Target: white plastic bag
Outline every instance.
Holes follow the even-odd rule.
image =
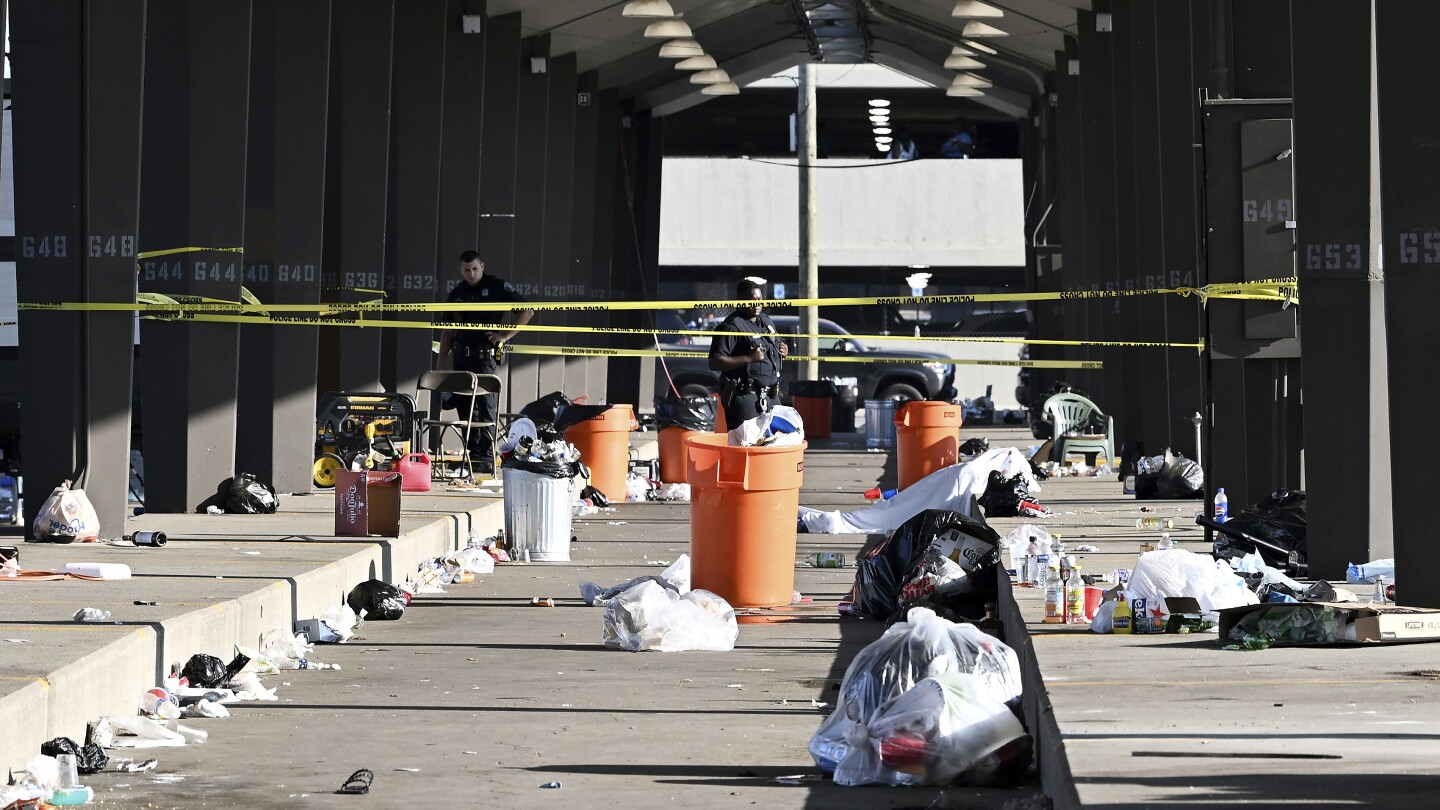
[[[1165,596],[1187,596],[1197,598],[1203,612],[1212,612],[1238,606],[1259,603],[1256,595],[1246,587],[1243,579],[1236,575],[1229,565],[1184,549],[1171,549],[1142,553],[1135,565],[1128,583],[1129,590],[1137,598],[1156,600],[1156,604],[1163,605]]]
[[[924,608],[911,608],[905,621],[894,624],[883,635],[860,652],[846,669],[835,711],[823,722],[809,743],[810,753],[822,770],[834,771],[844,759],[853,739],[865,740],[866,729],[885,704],[905,693],[921,680],[948,672],[976,675],[990,699],[1003,704],[1018,698],[1022,692],[1021,674],[1017,656],[1008,645],[968,624],[955,624]]]
[[[1090,628],[1094,633],[1108,634],[1113,633],[1114,614],[1119,600],[1109,600],[1101,604],[1092,620]]]
[[[471,547],[454,552],[445,558],[446,564],[476,575],[486,575],[493,574],[495,567],[495,560],[485,549],[477,547]]]
[[[610,600],[604,616],[603,641],[606,647],[639,652],[649,650],[668,652],[695,650],[726,651],[733,649],[739,631],[733,609],[724,599],[709,591],[693,590],[683,596],[653,581],[645,581],[627,590]]]
[[[1041,527],[1034,524],[1022,524],[1014,529],[1002,539],[1002,546],[1008,550],[1009,562],[1009,568],[1018,573],[1022,566],[1029,541],[1034,538],[1041,547],[1048,550],[1053,543],[1053,538],[1050,533]]]
[[[988,774],[965,780],[966,773],[984,764],[995,770],[1002,764],[984,761],[1005,746],[1025,736],[1024,727],[1006,704],[995,700],[989,686],[981,676],[958,673],[946,673],[922,680],[901,696],[886,703],[853,742],[834,774],[835,783],[848,786],[871,784],[902,785],[950,785],[958,780],[988,783]]]
[[[32,524],[32,532],[35,539],[63,542],[88,542],[97,540],[99,536],[99,522],[98,515],[82,489],[71,489],[71,481],[67,479],[52,491],[37,514]]]
[[[594,582],[582,581],[579,586],[581,597],[590,606],[604,605],[611,599],[623,592],[643,582],[652,581],[661,586],[673,590],[682,595],[691,591],[691,576],[690,557],[683,553],[658,576],[646,576],[638,577],[610,588],[605,588]]]
[[[728,432],[728,445],[733,446],[755,446],[759,445],[775,447],[796,446],[804,441],[803,417],[793,407],[776,405],[767,414],[762,414],[731,428]]]

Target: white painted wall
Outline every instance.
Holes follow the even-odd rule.
[[[926,160],[903,162],[831,159],[818,161],[820,266],[1024,266],[1022,170],[1020,160]],[[794,266],[798,257],[798,176],[795,161],[703,158],[665,159],[662,174],[660,265]]]

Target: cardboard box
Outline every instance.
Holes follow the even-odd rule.
[[[335,535],[340,536],[371,536],[398,537],[401,505],[402,477],[399,472],[355,472],[340,469],[336,474],[335,497]]]
[[[1387,605],[1375,605],[1353,602],[1345,603],[1316,602],[1312,603],[1276,603],[1242,606],[1221,611],[1218,630],[1220,641],[1225,644],[1233,643],[1229,632],[1244,616],[1261,611],[1292,611],[1303,608],[1316,608],[1341,613],[1342,631],[1338,639],[1321,642],[1276,642],[1275,646],[1310,646],[1336,644],[1382,644],[1423,642],[1440,640],[1440,610]]]

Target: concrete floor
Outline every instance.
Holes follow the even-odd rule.
[[[838,788],[817,778],[805,745],[825,712],[846,665],[881,629],[874,623],[838,620],[832,608],[849,587],[855,569],[797,569],[797,588],[816,602],[793,622],[743,626],[736,650],[725,653],[624,653],[602,648],[600,610],[580,603],[576,584],[584,578],[607,584],[658,571],[689,546],[687,505],[621,504],[616,511],[577,521],[572,563],[500,566],[492,577],[418,600],[399,622],[371,622],[351,644],[318,647],[314,657],[344,669],[289,672],[264,679],[279,690],[280,702],[238,705],[230,719],[194,721],[212,734],[208,745],[155,751],[161,767],[149,774],[106,773],[87,778],[104,805],[133,808],[460,804],[495,807],[648,807],[971,808],[1032,805],[1039,781],[1011,790]],[[1226,652],[1211,636],[1107,636],[1037,623],[1043,610],[1038,591],[1015,588],[1011,614],[1031,623],[1016,645],[1044,677],[1029,682],[1046,775],[1058,806],[1203,807],[1223,804],[1424,806],[1437,781],[1435,683],[1412,672],[1440,669],[1437,645]],[[406,528],[432,526],[428,539],[357,543],[326,538],[325,498],[286,498],[287,513],[264,519],[145,515],[129,528],[165,528],[176,539],[164,550],[87,549],[127,555],[138,576],[127,583],[0,584],[0,638],[28,638],[27,643],[0,643],[0,726],[30,729],[38,711],[92,713],[84,695],[199,650],[219,654],[295,612],[328,603],[369,569],[410,570],[423,551],[499,525],[499,501],[474,495],[408,498]],[[1051,479],[1039,498],[1057,513],[1042,524],[1071,543],[1093,543],[1101,551],[1079,555],[1087,573],[1132,566],[1141,540],[1155,535],[1133,528],[1140,507],[1112,478]],[[802,504],[833,508],[861,507],[860,491],[893,480],[893,458],[863,451],[863,436],[838,436],[808,451]],[[1175,518],[1182,547],[1204,550],[1194,503],[1146,503]],[[797,553],[858,550],[865,537],[801,535]],[[125,626],[79,626],[65,620],[81,603],[114,610]],[[348,773],[363,766],[376,772],[370,797],[332,795]],[[27,569],[77,557],[79,547],[25,546]],[[965,428],[999,446],[1033,443],[1017,429]],[[532,596],[556,596],[557,608],[530,607]],[[23,693],[43,690],[49,702],[22,704]],[[157,595],[164,605],[140,608],[128,602]],[[996,519],[1001,535],[1022,521]]]

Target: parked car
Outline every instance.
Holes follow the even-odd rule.
[[[822,318],[819,322],[821,364],[819,376],[833,379],[840,385],[855,385],[858,389],[857,399],[931,400],[954,401],[954,365],[944,362],[947,356],[934,353],[870,347],[862,344],[835,322]],[[708,368],[708,355],[698,354],[693,357],[671,357],[656,365],[656,392],[669,391],[666,368],[681,396],[706,395],[719,390],[719,375]],[[790,355],[800,354],[797,337],[799,318],[793,315],[773,315],[777,330],[785,335]],[[796,380],[800,366],[799,362],[787,361],[782,366],[782,394],[787,396],[790,385]],[[690,344],[661,343],[656,347],[663,350],[694,352],[697,348],[708,349],[707,340],[699,338]],[[862,363],[826,361],[825,357],[863,356],[879,361]]]

